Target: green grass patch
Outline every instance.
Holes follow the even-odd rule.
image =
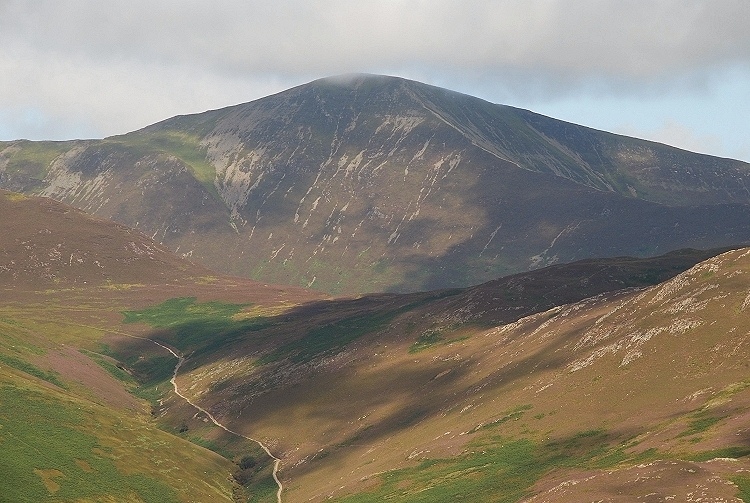
[[[610,438],[605,431],[593,430],[551,443],[538,443],[528,439],[511,439],[495,435],[482,437],[468,444],[466,454],[455,458],[426,460],[417,466],[386,472],[380,476],[380,485],[375,490],[345,497],[339,500],[349,503],[377,502],[387,500],[430,503],[451,503],[469,498],[473,501],[515,502],[529,495],[534,484],[544,475],[554,469],[575,467],[590,468],[614,466],[627,458],[617,446],[610,446]]]
[[[10,355],[0,354],[0,362],[9,366],[15,369],[43,380],[62,388],[66,388],[66,385],[61,381],[59,379],[56,373],[45,371],[25,361]]]
[[[619,442],[605,430],[591,429],[568,437],[540,443],[528,438],[508,438],[501,435],[485,434],[469,443],[464,454],[455,458],[424,460],[417,466],[389,471],[379,476],[379,486],[366,492],[351,495],[335,500],[350,503],[367,503],[386,500],[410,502],[435,502],[472,501],[515,502],[530,495],[534,485],[539,479],[554,470],[571,468],[584,470],[613,468],[632,465],[664,458],[664,454],[652,449],[636,454],[625,453],[627,442]],[[524,412],[528,408],[516,408],[507,415]]]
[[[750,476],[741,476],[730,479],[738,488],[738,492],[736,496],[746,503],[750,503]]]
[[[171,130],[164,130],[160,131],[153,131],[146,135],[135,133],[116,137],[108,140],[137,148],[145,153],[155,153],[162,152],[176,157],[189,167],[194,176],[207,190],[218,198],[218,194],[214,185],[214,181],[216,174],[215,168],[207,161],[205,149],[200,146],[200,137],[189,133]]]
[[[25,175],[32,179],[40,181],[44,179],[48,171],[50,165],[54,159],[71,148],[71,144],[67,142],[58,142],[42,141],[38,142],[24,141],[16,142],[16,146],[20,147],[19,151],[12,154],[5,169],[8,173]]]
[[[123,312],[125,323],[141,322],[146,323],[156,328],[173,328],[190,321],[202,321],[206,319],[219,319],[224,320],[229,319],[241,311],[247,305],[229,304],[218,302],[211,302],[196,304],[196,298],[192,297],[185,298],[174,298],[157,305],[137,311],[127,311]]]
[[[256,443],[243,440],[239,440],[235,437],[224,437],[219,440],[207,440],[197,435],[186,435],[186,439],[200,446],[215,452],[225,458],[234,462],[235,466],[232,476],[235,482],[241,486],[236,492],[237,501],[271,503],[276,502],[276,492],[278,488],[273,477],[273,461]]]
[[[129,387],[134,387],[139,383],[125,370],[119,367],[106,358],[101,354],[83,349],[78,350],[83,354],[87,356],[114,377],[125,384]]]
[[[246,485],[246,492],[249,493],[248,503],[270,503],[278,501],[276,497],[278,487],[272,475],[267,475],[257,478],[260,480],[254,480],[250,483]]]
[[[171,355],[160,355],[147,358],[140,358],[133,362],[128,362],[133,370],[139,378],[140,386],[147,387],[154,386],[167,381],[172,377],[176,363],[176,359]]]
[[[270,321],[263,317],[259,317],[237,320],[233,318],[248,305],[217,302],[196,303],[195,297],[170,299],[158,305],[137,311],[123,311],[124,323],[144,323],[156,328],[168,330],[168,334],[161,339],[184,352],[189,352],[195,355],[206,353],[216,349],[227,343],[237,339],[250,332],[259,330],[270,326]]]
[[[727,416],[714,416],[705,411],[701,411],[693,415],[693,419],[688,424],[688,428],[676,436],[679,438],[694,435],[705,431],[725,418]]]
[[[417,340],[409,349],[409,353],[417,353],[436,345],[445,341],[445,338],[440,331],[430,329],[422,333]]]
[[[685,459],[698,462],[702,462],[717,458],[732,458],[736,459],[748,456],[750,456],[750,448],[741,446],[734,446],[731,447],[707,451],[686,456]]]
[[[174,356],[161,354],[146,356],[132,354],[127,356],[119,355],[108,346],[101,344],[101,354],[84,350],[80,350],[116,378],[122,382],[131,394],[150,403],[152,411],[157,409],[159,400],[168,392],[172,390],[172,385],[168,382],[171,378],[177,361]],[[133,372],[131,374],[109,361],[102,355],[110,356],[126,365]]]
[[[26,200],[29,198],[28,197],[24,195],[19,193],[10,192],[5,194],[4,193],[4,198],[9,201],[13,202],[17,202]]]
[[[177,502],[176,495],[170,487],[141,473],[124,474],[118,470],[114,463],[115,456],[110,449],[102,446],[87,426],[87,413],[74,405],[51,399],[37,392],[4,386],[0,388],[0,448],[4,454],[0,458],[0,471],[4,479],[2,501],[26,502],[53,501],[96,500],[111,498],[124,501],[138,498],[145,502]]]
[[[443,334],[441,330],[429,329],[422,333],[414,344],[411,345],[409,349],[409,353],[414,354],[431,348],[437,346],[442,346],[468,339],[468,336],[447,339]]]

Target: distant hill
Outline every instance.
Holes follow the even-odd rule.
[[[130,284],[167,284],[190,277],[208,276],[213,274],[209,270],[181,258],[137,231],[116,223],[91,216],[77,209],[47,198],[29,197],[0,189],[0,288],[59,288]]]
[[[98,140],[0,143],[0,186],[14,191],[51,196],[93,214],[137,228],[172,250],[218,271],[279,283],[307,286],[332,293],[360,293],[374,291],[414,291],[476,284],[509,274],[585,258],[655,255],[686,247],[706,249],[750,242],[750,164],[697,154],[651,142],[607,133],[400,78],[354,75],[315,81],[257,101],[199,114],[175,117],[129,134]]]
[[[108,295],[117,296],[117,292],[132,291],[139,302],[149,302],[150,297],[161,298],[175,294],[204,295],[238,295],[248,302],[274,305],[279,302],[292,305],[327,297],[317,292],[296,287],[260,283],[252,280],[221,275],[175,254],[138,231],[104,219],[94,217],[73,207],[48,198],[31,196],[0,190],[0,289],[8,299],[16,299],[16,292],[34,292],[55,295],[63,291],[76,298],[94,298],[106,304]],[[112,300],[111,309],[116,309],[117,301]]]

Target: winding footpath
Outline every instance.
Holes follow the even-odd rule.
[[[281,461],[279,457],[274,456],[266,445],[259,440],[247,436],[235,431],[231,430],[221,423],[207,410],[193,402],[179,391],[176,381],[177,374],[186,359],[171,348],[166,345],[152,339],[115,330],[108,330],[108,332],[134,339],[144,340],[152,343],[164,349],[173,355],[177,360],[170,382],[175,393],[193,407],[204,414],[211,420],[213,424],[229,433],[255,443],[260,446],[267,455],[273,460],[274,464],[272,474],[274,480],[278,487],[277,494],[277,503],[282,503],[282,496],[283,486],[278,476]],[[95,326],[80,324],[74,324],[77,326],[101,330],[101,328]]]
[[[277,503],[282,503],[282,497],[283,486],[278,476],[281,461],[279,457],[274,456],[266,445],[259,440],[247,436],[235,431],[231,430],[221,423],[208,411],[194,402],[179,391],[176,381],[177,374],[186,359],[168,346],[148,338],[142,338],[167,350],[178,360],[173,372],[172,378],[170,380],[175,393],[193,407],[204,414],[211,420],[213,424],[227,432],[255,443],[261,447],[274,463],[272,474],[274,480],[278,487],[277,494]]]

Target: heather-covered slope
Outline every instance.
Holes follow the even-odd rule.
[[[199,114],[176,117],[132,133],[103,140],[64,142],[8,142],[0,144],[0,186],[18,191],[48,195],[95,214],[135,227],[172,249],[217,270],[273,282],[309,286],[331,292],[411,291],[477,284],[507,274],[583,258],[654,255],[685,247],[710,248],[750,242],[750,168],[746,163],[690,153],[662,145],[601,132],[407,80],[375,76],[354,76],[320,80],[253,102]]]
[[[0,316],[0,447],[13,454],[1,462],[11,482],[3,492],[17,501],[96,499],[158,501],[277,501],[272,459],[244,436],[261,440],[280,461],[284,501],[322,500],[330,496],[355,501],[440,501],[464,498],[513,502],[525,497],[566,502],[615,493],[632,502],[657,490],[642,481],[659,476],[664,497],[686,498],[690,490],[730,499],[747,480],[749,386],[747,382],[750,251],[725,252],[656,287],[642,286],[670,277],[713,252],[687,251],[647,260],[618,258],[556,266],[462,290],[326,299],[312,292],[214,275],[175,257],[138,233],[47,200],[3,193],[0,209],[14,218],[0,221],[6,261]],[[184,395],[238,435],[213,426],[211,419],[173,392],[170,378],[181,360],[175,383]],[[76,265],[49,255],[55,248],[84,259]],[[220,457],[184,441],[211,447]]]
[[[740,249],[712,258],[660,285],[612,292],[518,319],[489,323],[488,304],[458,301],[466,292],[377,297],[307,306],[285,314],[284,321],[251,337],[189,360],[177,381],[199,402],[236,429],[261,437],[281,459],[287,501],[320,501],[332,497],[348,501],[449,501],[460,497],[484,501],[513,501],[532,496],[534,501],[578,501],[593,497],[640,501],[656,491],[663,498],[685,499],[699,491],[706,497],[730,499],[748,486],[750,390],[748,361],[750,356],[750,249]],[[141,316],[153,316],[166,306],[156,306]],[[180,411],[167,409],[167,417],[178,420]],[[508,282],[506,293],[522,281]],[[660,476],[661,484],[646,482]]]
[[[112,222],[92,217],[81,211],[47,198],[27,197],[17,193],[0,190],[0,288],[45,289],[87,285],[94,286],[108,285],[115,287],[124,283],[156,283],[167,284],[186,277],[208,276],[212,274],[209,270],[180,258],[137,231]]]

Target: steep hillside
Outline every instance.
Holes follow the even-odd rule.
[[[3,478],[2,501],[32,503],[43,501],[133,501],[156,503],[187,501],[233,502],[234,489],[229,475],[237,468],[232,462],[215,453],[158,429],[145,410],[123,412],[109,404],[99,404],[70,390],[69,382],[50,373],[34,372],[31,364],[21,365],[4,353],[0,357],[0,443],[3,453],[0,463]],[[2,343],[8,338],[8,319],[2,321]],[[94,364],[101,374],[93,378],[115,380]]]
[[[13,455],[2,457],[3,495],[13,501],[275,501],[282,482],[282,501],[322,500],[330,496],[355,501],[445,501],[463,498],[517,502],[522,497],[566,501],[621,492],[633,500],[657,490],[679,499],[693,490],[728,499],[747,484],[749,386],[747,379],[750,250],[727,252],[653,288],[643,286],[671,277],[715,252],[684,251],[652,259],[592,260],[534,271],[471,288],[401,295],[383,294],[329,300],[314,292],[219,276],[174,256],[139,233],[45,199],[2,192],[0,199],[3,271],[0,305],[0,448]],[[643,480],[669,481],[656,488]]]
[[[271,461],[257,444],[207,424],[185,436],[164,428],[158,417],[159,399],[171,392],[170,376],[178,361],[163,344],[152,343],[136,326],[123,330],[122,311],[147,306],[175,296],[190,296],[219,309],[218,297],[236,302],[235,311],[281,312],[299,303],[321,299],[321,295],[299,289],[266,285],[243,279],[221,277],[172,254],[142,234],[109,221],[95,219],[78,210],[52,200],[0,191],[0,408],[0,472],[2,476],[1,502],[67,501],[207,502],[276,501]],[[125,339],[139,349],[132,360],[120,361],[113,357],[113,340]],[[220,334],[212,333],[214,345],[224,342]],[[239,325],[252,332],[253,320]],[[199,314],[204,320],[211,312],[204,309]]]
[[[407,80],[375,76],[353,76],[319,80],[254,102],[200,114],[176,117],[132,133],[101,140],[62,142],[0,142],[0,187],[49,196],[138,229],[169,248],[220,271],[278,283],[303,285],[334,293],[423,290],[476,284],[512,273],[585,258],[653,255],[684,247],[709,248],[750,242],[750,167],[747,163],[695,154],[646,141],[609,134]]]
[[[740,249],[714,257],[660,285],[611,292],[518,319],[491,323],[492,316],[503,316],[502,310],[487,314],[487,306],[465,301],[469,291],[375,297],[300,306],[251,336],[193,356],[183,367],[177,381],[200,404],[238,431],[261,438],[281,460],[286,501],[321,501],[330,498],[345,501],[451,501],[460,498],[482,501],[579,501],[593,498],[635,502],[654,498],[688,500],[692,495],[729,501],[750,486],[750,432],[747,427],[750,410],[750,249]],[[174,306],[163,304],[129,314],[129,318],[156,326],[164,311],[173,312]],[[200,424],[200,417],[186,418],[172,400],[165,403],[167,421]],[[187,331],[178,325],[161,339],[172,344],[188,344]],[[504,285],[534,284],[517,279]]]

